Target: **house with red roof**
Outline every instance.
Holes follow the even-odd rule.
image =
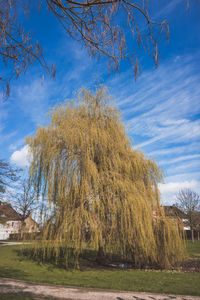
[[[4,202],[0,201],[0,240],[4,240],[9,239],[10,235],[13,234],[18,234],[22,232],[26,232],[30,233],[39,231],[39,225],[32,219],[31,215],[27,216],[24,220],[22,220],[21,215],[16,212],[9,203]]]

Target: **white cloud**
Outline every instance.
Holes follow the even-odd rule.
[[[177,196],[178,192],[182,189],[189,189],[193,190],[198,193],[200,193],[200,181],[199,181],[192,179],[193,180],[177,181],[173,181],[163,184],[160,183],[158,186],[161,194],[161,201],[162,205],[172,205],[177,202],[178,202]],[[186,174],[186,178],[190,177],[191,174]],[[178,179],[178,176],[175,176],[174,179]],[[173,179],[172,176],[171,179]]]
[[[29,147],[30,146],[26,145],[24,147],[17,151],[13,152],[13,154],[12,154],[10,159],[12,163],[13,163],[20,167],[25,167],[29,165],[29,160],[30,156],[29,151]]]
[[[194,180],[190,180],[192,181],[175,182],[171,182],[163,184],[161,182],[159,185],[159,189],[162,195],[166,194],[170,194],[179,192],[179,190],[188,188],[191,189],[195,189],[197,188],[199,184],[198,181]]]

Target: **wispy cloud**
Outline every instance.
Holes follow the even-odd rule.
[[[123,112],[123,117],[126,121],[129,135],[133,137],[135,142],[134,148],[143,150],[152,158],[157,161],[158,165],[163,167],[165,176],[172,179],[168,185],[161,189],[164,198],[166,201],[166,189],[170,187],[173,194],[172,188],[186,186],[193,187],[193,183],[197,184],[200,172],[200,103],[199,99],[200,95],[200,71],[197,69],[192,56],[189,55],[184,57],[173,58],[165,62],[155,71],[145,71],[138,80],[135,85],[131,85],[130,74],[123,74],[123,80],[115,80],[111,82],[111,87],[116,96],[117,102]],[[171,200],[175,195],[170,194]],[[181,179],[181,173],[185,175]],[[192,183],[187,186],[187,182]]]
[[[159,17],[168,17],[170,13],[171,13],[176,9],[179,4],[180,4],[184,5],[183,4],[187,5],[186,1],[182,0],[170,0],[172,1],[167,1],[167,4],[166,5],[162,5],[162,9],[160,9],[155,13],[153,17],[156,19]]]
[[[25,144],[25,138],[27,137],[23,137],[21,138],[16,141],[15,142],[15,143],[10,144],[9,149],[9,150],[13,151],[20,147],[21,146]],[[29,135],[31,135],[30,133]]]
[[[167,172],[168,176],[174,174],[178,174],[182,172],[185,172],[186,170],[190,172],[190,173],[199,171],[200,169],[200,160],[195,161],[191,160],[191,161],[184,162],[180,162],[179,164],[175,166],[171,166],[166,169],[166,174]]]
[[[17,104],[21,111],[23,112],[24,116],[29,117],[34,124],[44,124],[45,116],[48,110],[48,106],[51,95],[53,91],[53,86],[52,82],[47,80],[43,85],[42,80],[42,78],[34,78],[31,83],[29,82],[26,84],[20,85],[13,88],[13,94],[15,95],[15,99],[17,99]]]
[[[165,177],[165,183],[174,182],[180,182],[196,180],[196,181],[200,182],[200,172],[196,171],[198,172],[191,172],[187,170],[185,170],[179,174],[173,174]],[[199,188],[200,190],[200,185]]]
[[[63,102],[67,98],[72,97],[74,92],[76,92],[84,86],[90,86],[95,81],[94,68],[94,63],[90,59],[86,52],[86,50],[81,48],[80,45],[73,41],[71,43],[67,42],[58,50],[58,52],[62,60],[58,62],[58,68],[55,79],[48,77],[44,77],[36,71],[25,75],[23,79],[15,83],[12,87],[12,91],[10,99],[15,105],[22,115],[27,118],[34,124],[44,125],[48,121],[47,114],[48,112],[53,105]],[[101,68],[100,64],[97,64],[98,69],[99,77],[101,72]]]
[[[174,164],[184,161],[188,160],[192,160],[192,161],[200,158],[200,154],[192,154],[194,155],[189,155],[181,156],[176,158],[163,160],[159,161],[160,166],[161,165]]]
[[[195,70],[191,60],[182,58],[182,60],[176,63],[168,62],[164,64],[157,70],[153,74],[148,72],[143,74],[136,84],[136,88],[131,90],[127,87],[127,95],[120,95],[119,100],[117,95],[117,102],[123,110],[124,118],[128,120],[129,134],[138,135],[145,139],[137,146],[143,148],[162,140],[163,144],[167,145],[174,142],[191,142],[200,138],[200,120],[192,117],[199,114],[200,108],[200,104],[199,97],[200,93],[199,76]],[[123,97],[125,102],[125,109],[123,106]],[[117,87],[120,91],[120,82]]]

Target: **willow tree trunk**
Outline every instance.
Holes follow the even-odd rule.
[[[106,258],[105,252],[103,248],[103,246],[99,246],[98,252],[97,253],[96,262],[101,265],[105,265],[107,261]]]

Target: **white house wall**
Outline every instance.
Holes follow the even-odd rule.
[[[21,221],[8,221],[4,224],[0,224],[0,240],[4,240],[8,239],[10,234],[12,234],[19,233],[21,226]]]

